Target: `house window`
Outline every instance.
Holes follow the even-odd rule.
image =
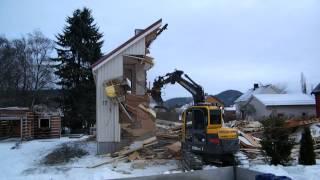
[[[39,119],[39,128],[50,128],[50,119],[46,118],[43,118]]]

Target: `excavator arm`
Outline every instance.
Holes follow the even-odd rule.
[[[153,83],[153,87],[151,90],[151,95],[154,100],[158,103],[162,104],[163,100],[161,96],[161,90],[165,84],[173,84],[177,83],[179,84],[189,92],[193,95],[194,104],[197,104],[205,101],[205,96],[203,88],[195,82],[186,74],[184,74],[184,72],[179,70],[175,70],[175,71],[171,73],[167,73],[165,76],[161,76],[157,77]],[[182,77],[183,73],[185,78]]]

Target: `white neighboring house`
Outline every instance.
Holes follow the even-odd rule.
[[[254,108],[254,112],[247,116],[248,119],[261,120],[270,116],[270,115],[274,115],[280,117],[302,117],[315,116],[316,112],[315,105],[315,100],[312,96],[305,94],[254,94],[250,99],[246,105],[250,105]]]
[[[247,113],[244,109],[243,107],[246,105],[253,95],[258,94],[281,94],[284,92],[274,86],[271,85],[259,86],[259,84],[254,84],[254,88],[250,89],[245,93],[235,100],[236,115],[238,119],[245,119],[247,115]]]

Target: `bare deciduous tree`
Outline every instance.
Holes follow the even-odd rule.
[[[31,106],[32,108],[34,104],[38,94],[38,91],[41,89],[47,88],[50,84],[52,81],[52,72],[50,62],[50,55],[54,49],[54,45],[53,41],[47,38],[39,31],[34,31],[34,32],[28,35],[28,53],[30,54],[31,66],[32,78],[31,76],[32,84],[32,88],[33,94]]]
[[[1,98],[0,102],[4,105],[24,105],[33,107],[38,96],[40,90],[48,88],[52,85],[53,75],[53,69],[50,63],[51,62],[50,55],[52,54],[54,47],[53,41],[47,38],[39,31],[35,31],[32,33],[28,34],[27,38],[21,38],[13,40],[9,40],[4,37],[0,37],[0,90]],[[6,103],[5,99],[10,100],[10,103]],[[1,100],[5,101],[3,104]]]

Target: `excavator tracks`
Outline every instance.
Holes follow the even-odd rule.
[[[204,164],[202,157],[191,152],[189,152],[183,151],[182,162],[182,167],[183,169],[188,171],[193,170],[201,170]]]
[[[205,158],[201,156],[191,152],[185,151],[183,151],[181,163],[182,165],[182,169],[185,170],[189,171],[192,170],[201,170],[204,164],[209,164],[220,167],[231,166],[236,166],[239,164],[239,160],[237,160],[237,157],[233,155],[225,155],[219,158],[208,158],[202,159]]]

